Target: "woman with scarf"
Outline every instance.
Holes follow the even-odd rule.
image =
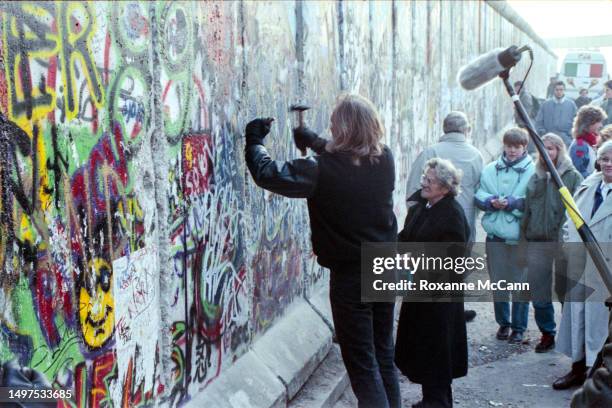
[[[598,143],[599,132],[603,126],[603,122],[607,119],[606,113],[599,106],[586,105],[579,109],[573,123],[572,135],[575,139],[570,146],[569,153],[572,161],[574,165],[584,178],[588,177],[595,170],[596,156],[595,150]]]
[[[527,132],[519,128],[510,128],[503,136],[503,153],[497,160],[488,164],[482,171],[479,188],[475,196],[475,205],[486,213],[482,216],[482,225],[487,234],[486,247],[489,274],[492,282],[503,280],[509,283],[526,282],[525,270],[518,244],[520,236],[520,222],[524,212],[525,196],[529,180],[534,173],[534,164],[526,149],[529,141]],[[518,344],[522,342],[524,333],[527,327],[529,303],[519,299],[520,293],[512,292],[512,312],[510,312],[510,304],[508,294],[493,294],[495,318],[499,326],[496,336],[498,340],[507,340],[511,343]]]
[[[535,352],[542,353],[552,350],[555,345],[556,326],[551,294],[553,267],[555,272],[555,292],[562,302],[565,292],[565,278],[566,262],[559,249],[560,232],[565,219],[565,211],[560,194],[542,157],[539,156],[534,174],[529,181],[526,194],[524,215],[521,224],[521,238],[529,242],[527,246],[527,270],[535,316],[536,323],[542,334],[540,341],[535,348]],[[542,137],[543,144],[562,181],[572,194],[582,181],[582,177],[572,164],[563,141],[560,137],[551,132]]]

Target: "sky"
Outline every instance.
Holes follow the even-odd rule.
[[[509,4],[526,20],[536,33],[545,40],[548,38],[578,36],[603,35],[612,35],[612,0],[585,1],[559,0],[508,0]],[[608,72],[612,71],[612,47],[599,48],[604,54],[608,67]],[[560,64],[567,50],[559,49],[553,49],[559,57]]]

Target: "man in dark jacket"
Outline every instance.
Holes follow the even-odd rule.
[[[588,105],[590,102],[591,104],[592,99],[588,97],[588,90],[584,88],[583,88],[579,90],[579,95],[580,95],[577,99],[576,97],[575,103],[578,110],[581,106]]]
[[[600,107],[606,112],[607,118],[603,123],[604,127],[612,123],[612,80],[608,80],[604,85],[604,93],[601,98],[599,98],[593,101],[592,104]]]
[[[392,193],[394,188],[394,162],[390,149],[379,142],[385,134],[379,117],[371,102],[357,95],[347,95],[340,99],[331,117],[332,140],[328,143],[306,128],[294,129],[297,147],[311,147],[319,155],[285,162],[273,161],[262,143],[270,128],[271,119],[257,119],[246,125],[246,163],[257,185],[270,191],[289,197],[307,199],[313,249],[319,264],[330,269],[330,300],[336,335],[353,390],[358,399],[360,408],[393,408],[402,406],[396,369],[393,363],[394,350],[392,333],[393,329],[394,303],[361,303],[360,263],[362,242],[395,242],[397,232],[397,225],[393,209]]]

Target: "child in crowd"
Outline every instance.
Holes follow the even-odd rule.
[[[527,246],[527,272],[535,315],[536,324],[543,335],[534,349],[538,354],[554,349],[556,329],[551,293],[553,273],[553,266],[555,273],[555,291],[562,302],[566,290],[565,281],[566,262],[560,251],[559,245],[561,229],[565,220],[565,209],[558,190],[542,157],[539,156],[535,168],[535,173],[528,182],[524,213],[521,224],[521,238],[529,242]],[[542,137],[543,143],[552,162],[566,187],[573,194],[583,179],[568,156],[565,144],[560,137],[551,132]]]
[[[483,228],[487,234],[486,247],[489,272],[492,282],[504,279],[508,282],[525,282],[525,269],[522,265],[517,245],[520,237],[520,221],[523,215],[527,184],[535,170],[533,162],[526,149],[529,141],[527,132],[519,128],[510,128],[503,136],[503,153],[497,160],[488,164],[482,171],[479,188],[475,196],[475,205],[485,212],[482,219]],[[517,344],[523,341],[524,332],[527,327],[529,302],[517,301],[518,293],[513,292],[512,312],[510,316],[510,304],[508,296],[495,295],[494,312],[499,328],[496,335],[498,339]]]
[[[579,109],[573,123],[572,135],[575,139],[570,146],[569,153],[572,161],[574,165],[584,178],[588,177],[595,169],[596,156],[595,149],[598,143],[599,132],[603,126],[603,122],[607,119],[606,113],[599,106],[585,105]]]

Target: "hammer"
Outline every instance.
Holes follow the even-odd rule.
[[[299,127],[303,127],[303,112],[309,109],[310,109],[310,107],[305,105],[299,104],[294,104],[289,107],[289,112],[297,112],[298,114]],[[307,152],[307,151],[306,147],[303,147],[297,146],[300,150],[302,154],[302,156],[306,156]]]

